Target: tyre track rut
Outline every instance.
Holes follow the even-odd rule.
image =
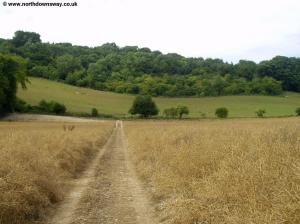
[[[142,187],[128,158],[127,145],[123,129],[123,125],[121,121],[116,121],[116,127],[112,134],[103,148],[98,154],[82,177],[78,179],[73,190],[65,200],[58,208],[54,216],[47,224],[113,224],[117,223],[128,224],[154,224],[159,223],[156,218],[154,210],[149,201],[146,192]]]

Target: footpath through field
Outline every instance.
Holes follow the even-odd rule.
[[[121,121],[117,121],[116,126],[112,134],[106,144],[80,179],[78,179],[73,190],[63,203],[58,207],[57,211],[48,223],[51,224],[102,224],[112,224],[116,223],[129,224],[153,224],[158,223],[154,215],[154,211],[147,199],[145,192],[142,188],[136,176],[133,168],[128,159],[127,146],[123,130],[123,125]]]

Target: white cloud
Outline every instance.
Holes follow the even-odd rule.
[[[94,46],[109,42],[116,42],[119,46],[134,45],[146,47],[164,52],[175,52],[187,56],[217,57],[234,62],[241,58],[250,59],[258,61],[278,55],[299,56],[300,52],[299,40],[300,34],[300,2],[296,0],[230,0],[226,1],[222,0],[77,0],[79,6],[67,8],[17,7],[0,7],[0,37],[11,38],[15,30],[25,30],[37,32],[41,34],[43,41],[56,42],[69,42],[82,45]],[[44,2],[51,0],[40,0]]]

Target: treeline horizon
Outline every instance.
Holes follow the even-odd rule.
[[[300,58],[292,57],[277,56],[270,60],[266,60],[259,63],[247,60],[241,60],[236,64],[225,62],[220,59],[185,57],[175,53],[164,54],[159,51],[153,51],[148,48],[139,48],[135,46],[118,47],[115,43],[109,43],[96,47],[76,46],[69,43],[43,43],[38,33],[31,32],[17,31],[12,39],[0,39],[0,54],[13,54],[24,58],[27,62],[27,75],[59,81],[73,85],[101,90],[121,93],[140,94],[155,96],[210,96],[233,95],[280,95],[284,91],[291,91],[300,92]]]

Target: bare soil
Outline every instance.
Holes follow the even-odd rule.
[[[91,164],[85,173],[74,184],[73,190],[63,203],[59,205],[55,212],[47,224],[77,224],[81,223],[88,224],[112,224],[116,223],[129,224],[153,224],[158,223],[155,216],[153,207],[148,199],[148,195],[141,185],[137,177],[128,157],[126,143],[121,122],[117,121],[115,129],[106,144]]]

